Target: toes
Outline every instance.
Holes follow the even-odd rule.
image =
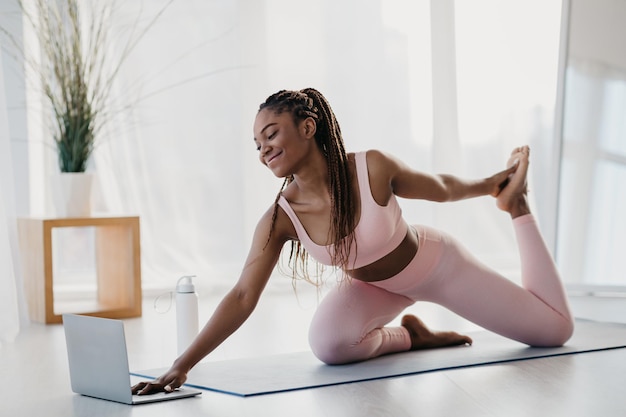
[[[506,166],[509,168],[519,164],[522,159],[527,160],[529,155],[530,150],[528,146],[521,146],[523,147],[518,147],[513,150],[509,159]]]
[[[456,346],[463,345],[472,345],[473,341],[469,336],[462,335],[455,332],[441,332],[435,335],[436,338],[433,341],[434,347]]]
[[[468,336],[464,335],[456,334],[456,336],[454,340],[455,341],[454,345],[467,345],[471,346],[473,344],[473,340]]]
[[[528,145],[524,145],[524,146],[517,147],[512,150],[511,155],[512,156],[518,153],[522,153],[527,154],[529,153],[530,149]]]

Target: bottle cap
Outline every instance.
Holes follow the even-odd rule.
[[[196,275],[191,275],[193,276],[182,276],[177,282],[176,291],[179,293],[191,293],[195,292],[195,288],[192,279]],[[182,283],[180,282],[183,281]]]

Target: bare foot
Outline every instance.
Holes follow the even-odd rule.
[[[434,332],[427,328],[425,324],[420,319],[413,315],[405,315],[402,319],[401,325],[409,331],[411,339],[411,350],[429,349],[448,346],[467,345],[471,345],[473,341],[470,337],[458,334],[458,333],[449,331],[441,332]]]
[[[530,213],[527,198],[527,174],[529,163],[529,153],[530,151],[528,145],[514,149],[508,162],[507,167],[517,166],[516,170],[510,176],[506,184],[496,198],[497,207],[504,211],[509,212],[513,218]]]

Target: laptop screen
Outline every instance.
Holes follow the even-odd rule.
[[[132,395],[130,391],[130,378],[123,322],[116,320],[65,314],[63,318],[67,347],[72,389],[75,393],[116,401],[131,403]]]

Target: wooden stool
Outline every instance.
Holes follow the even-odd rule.
[[[26,296],[28,301],[31,320],[44,323],[61,323],[63,313],[72,313],[111,318],[141,317],[142,307],[139,217],[91,217],[85,218],[18,218],[18,230]],[[66,227],[95,227],[95,234],[97,289],[97,301],[77,306],[69,303],[65,306],[54,301],[53,280],[53,248],[52,229]]]

